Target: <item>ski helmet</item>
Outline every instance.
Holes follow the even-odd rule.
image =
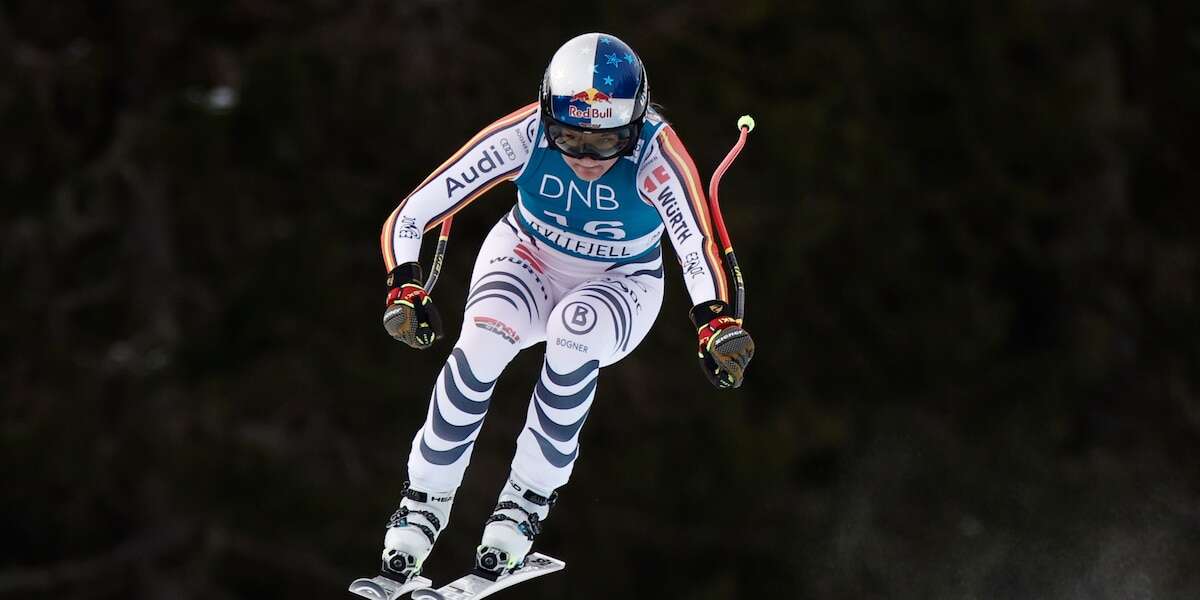
[[[540,92],[540,107],[547,138],[553,148],[568,156],[607,159],[629,153],[635,146],[648,105],[648,86],[645,69],[641,61],[629,46],[614,36],[602,33],[587,33],[571,39],[557,50],[546,69]]]

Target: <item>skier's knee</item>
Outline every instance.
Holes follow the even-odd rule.
[[[565,301],[555,308],[547,324],[546,337],[547,346],[546,354],[553,364],[565,367],[581,365],[592,360],[603,362],[614,352],[618,325],[612,322],[610,313],[590,298],[582,297]]]

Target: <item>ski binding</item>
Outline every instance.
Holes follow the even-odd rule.
[[[413,577],[407,582],[403,584],[381,575],[371,578],[360,578],[353,581],[348,588],[351,593],[373,600],[397,600],[403,595],[418,588],[427,588],[433,584],[430,579],[418,576]]]
[[[502,575],[494,581],[476,574],[468,574],[435,590],[428,587],[413,590],[412,600],[478,600],[516,584],[563,569],[566,565],[563,561],[538,553],[533,553],[526,558],[524,566],[510,573]]]

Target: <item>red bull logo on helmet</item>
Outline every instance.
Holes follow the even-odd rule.
[[[571,99],[581,101],[586,103],[590,106],[600,102],[611,102],[611,96],[593,87],[591,87],[572,96]]]
[[[608,119],[613,117],[613,109],[610,107],[602,109],[591,107],[585,109],[581,109],[571,104],[568,108],[568,115],[573,118],[584,119]]]
[[[582,119],[605,119],[612,118],[614,112],[611,106],[611,95],[591,87],[571,96],[572,103],[568,107],[568,117]],[[603,108],[594,105],[602,102],[610,105]],[[588,106],[583,108],[576,105],[576,101],[584,103]]]

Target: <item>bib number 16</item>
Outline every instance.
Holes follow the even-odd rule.
[[[591,235],[606,237],[613,240],[623,240],[626,236],[626,232],[621,228],[624,224],[620,221],[600,220],[586,222],[583,227],[583,231]],[[554,219],[559,226],[568,227],[566,216],[548,211],[543,211],[544,214]]]

